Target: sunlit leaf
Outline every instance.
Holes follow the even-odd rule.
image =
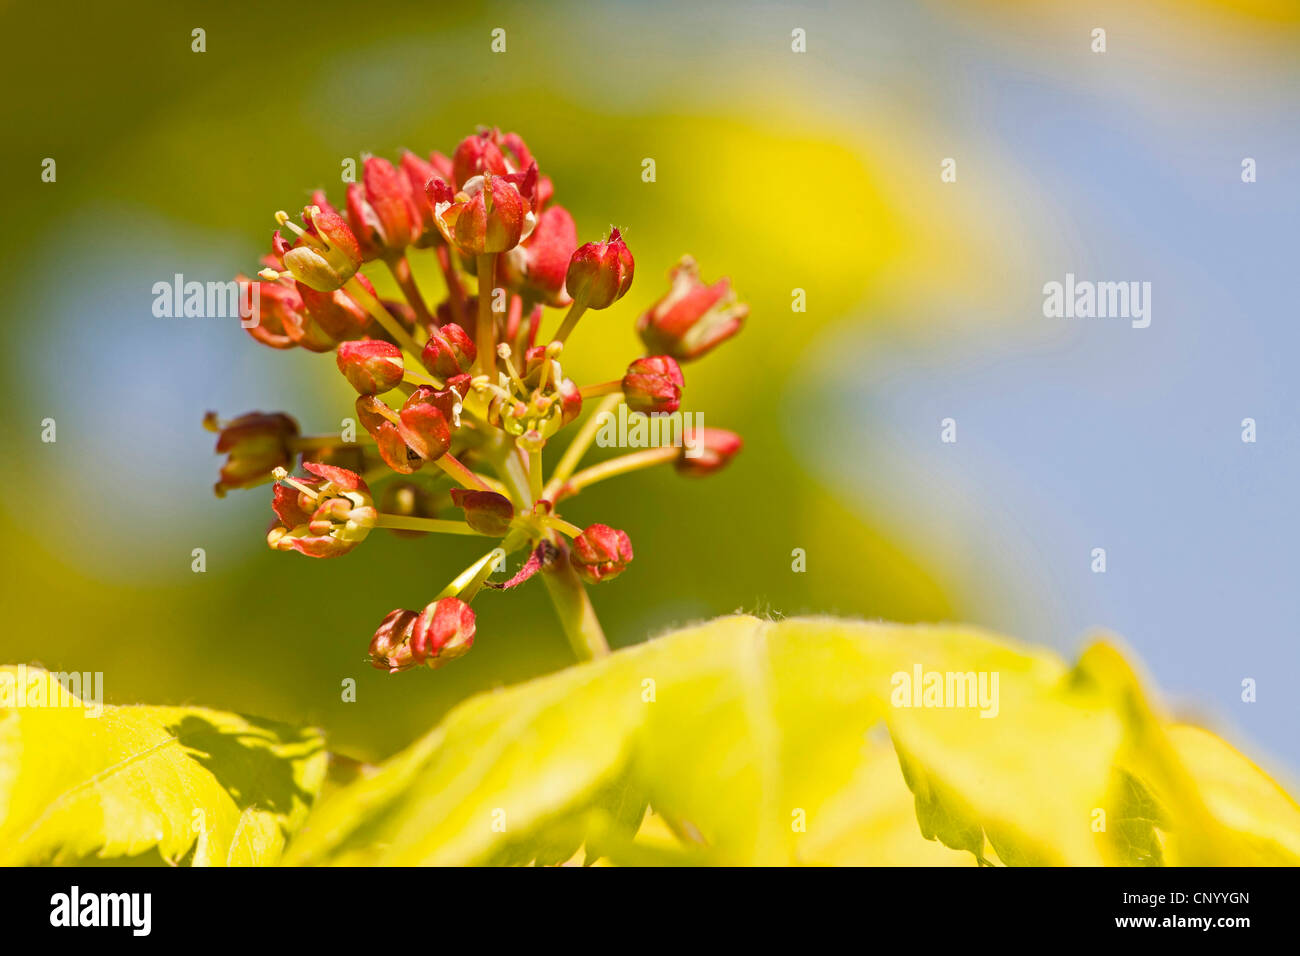
[[[1097,643],[1073,670],[1053,655],[968,628],[896,626],[815,619],[774,623],[733,616],[629,648],[604,660],[467,701],[427,736],[365,780],[340,791],[315,811],[289,850],[290,863],[438,864],[572,861],[579,845],[626,863],[1070,864],[1300,861],[1300,814],[1289,797],[1228,745],[1204,731],[1164,727],[1120,653]],[[950,688],[971,687],[970,699],[903,695],[904,680],[927,674],[957,675]],[[653,806],[659,836],[632,837],[642,801]]]
[[[194,865],[264,865],[277,861],[288,836],[301,824],[324,779],[327,757],[319,733],[197,707],[104,706],[99,714],[40,668],[0,667],[0,865],[66,862],[86,857],[135,857],[156,850],[162,859],[175,862],[189,855]]]

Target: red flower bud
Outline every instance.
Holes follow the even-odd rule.
[[[678,410],[684,379],[678,363],[668,356],[659,355],[634,360],[628,367],[627,373],[621,383],[627,405],[633,411],[647,414],[670,413]]]
[[[450,322],[431,330],[430,335],[421,355],[421,361],[432,374],[441,378],[448,378],[468,371],[477,357],[477,349],[472,339],[459,325]]]
[[[405,373],[401,350],[396,346],[380,340],[367,339],[363,340],[342,342],[338,348],[336,358],[338,367],[349,382],[361,395],[373,395],[391,390],[402,381]]]
[[[346,469],[310,462],[303,465],[315,478],[295,480],[293,484],[277,483],[273,493],[272,506],[279,520],[268,534],[268,544],[275,550],[295,550],[310,557],[327,558],[339,556],[351,550],[366,537],[377,521],[378,515],[365,482],[355,473]]]
[[[420,216],[420,235],[415,244],[421,247],[437,245],[444,242],[434,219],[432,205],[427,196],[426,186],[432,179],[441,179],[445,182],[450,178],[449,174],[445,175],[431,162],[425,160],[410,151],[404,151],[401,158],[402,173],[407,177],[412,201]]]
[[[744,445],[740,436],[727,430],[710,428],[687,429],[683,437],[682,453],[675,462],[675,468],[680,474],[693,477],[701,477],[713,474],[727,465]]]
[[[451,443],[452,423],[457,420],[460,397],[451,388],[438,391],[428,386],[420,386],[410,396],[398,414],[397,428],[405,442],[414,452],[427,461],[436,460],[448,451]]]
[[[395,672],[414,665],[410,648],[410,641],[418,613],[412,610],[394,609],[385,617],[375,632],[369,647],[371,662],[374,667]]]
[[[440,667],[448,661],[464,655],[472,648],[475,631],[475,616],[470,607],[458,598],[448,597],[433,601],[423,609],[413,626],[410,641],[411,657],[418,663],[426,663],[433,668]]]
[[[514,508],[509,499],[495,492],[455,488],[450,492],[453,503],[458,507],[464,510],[467,523],[475,530],[486,535],[497,537],[503,536],[508,532],[514,516]]]
[[[670,355],[680,361],[695,360],[738,332],[749,312],[747,305],[739,303],[725,278],[710,286],[700,280],[696,263],[689,257],[684,257],[670,273],[671,285],[669,293],[638,319],[637,330],[649,350]]]
[[[371,156],[364,160],[362,183],[351,183],[347,190],[348,220],[366,259],[397,257],[409,245],[419,239],[423,231],[422,213],[411,191],[411,184],[406,173],[398,170],[387,159]]]
[[[592,584],[611,579],[622,573],[633,558],[632,546],[626,533],[603,524],[592,524],[580,535],[574,539],[570,557],[572,566],[583,579]]]
[[[511,171],[497,141],[499,134],[494,130],[477,133],[465,138],[456,148],[452,160],[453,184],[456,189],[463,189],[471,179],[486,172],[496,175],[505,175]]]
[[[444,237],[468,257],[507,251],[531,233],[536,221],[527,202],[516,185],[503,176],[486,174],[471,179],[453,196],[442,180],[432,180],[428,193],[434,209],[435,219]]]
[[[570,262],[578,246],[576,226],[570,213],[561,206],[553,206],[539,216],[536,227],[527,241],[513,249],[502,260],[502,281],[507,285],[527,295],[532,299],[553,307],[567,306],[570,301],[565,284]]]
[[[252,412],[242,415],[224,424],[219,423],[215,412],[208,412],[203,423],[210,430],[219,432],[216,448],[217,454],[227,454],[227,460],[220,470],[220,479],[214,486],[215,495],[222,498],[229,489],[251,487],[271,480],[273,469],[292,466],[294,456],[292,440],[299,435],[299,425],[287,414]]]
[[[627,292],[633,280],[634,262],[632,255],[623,241],[619,230],[615,228],[607,241],[586,243],[575,251],[568,266],[566,278],[567,294],[576,300],[582,300],[590,309],[603,309],[610,306]]]

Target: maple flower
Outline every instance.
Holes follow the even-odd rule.
[[[681,361],[698,359],[724,341],[738,333],[749,311],[748,306],[737,302],[728,280],[724,278],[710,286],[702,282],[695,261],[687,255],[670,272],[671,287],[669,293],[640,317],[637,323],[637,330],[649,351],[669,355]]]
[[[278,519],[267,535],[268,544],[275,550],[294,550],[311,557],[326,558],[337,557],[350,551],[365,538],[376,524],[377,514],[367,484],[356,474],[346,469],[310,462],[302,466],[316,478],[302,480],[289,478],[284,468],[277,468],[274,474],[277,480],[271,505]]]
[[[567,208],[551,203],[555,188],[520,135],[484,127],[446,154],[403,152],[398,162],[367,156],[361,181],[347,188],[343,214],[318,190],[296,224],[282,211],[261,271],[262,321],[248,332],[267,347],[329,353],[355,395],[355,419],[333,434],[304,435],[289,415],[252,413],[225,423],[207,418],[226,456],[217,493],[274,480],[271,505],[277,519],[266,537],[271,548],[323,559],[348,554],[377,527],[423,545],[451,537],[488,547],[419,611],[396,609],[384,618],[370,640],[370,660],[388,672],[439,667],[470,649],[477,629],[473,604],[481,595],[508,592],[541,578],[575,654],[586,660],[609,650],[585,586],[618,578],[633,557],[629,535],[604,523],[573,524],[560,512],[591,485],[662,464],[692,476],[718,472],[741,450],[740,436],[718,429],[684,429],[683,445],[639,449],[581,467],[606,417],[624,405],[633,412],[665,414],[680,410],[684,382],[679,362],[698,357],[738,331],[748,309],[737,303],[726,280],[706,287],[688,258],[677,265],[670,294],[643,313],[636,324],[650,354],[628,356],[622,376],[582,385],[566,373],[565,345],[587,309],[610,309],[629,292],[636,262],[619,229],[612,229],[607,240],[577,245],[578,228]],[[407,255],[430,255],[445,291],[427,305]],[[382,299],[365,269],[386,269],[400,295]],[[338,422],[338,409],[323,406],[315,417]],[[569,436],[556,456],[550,444],[563,431]],[[553,325],[547,310],[566,310]],[[304,475],[288,474],[299,459]]]
[[[208,412],[203,423],[209,430],[219,432],[215,451],[228,455],[214,489],[218,497],[223,497],[229,489],[252,487],[270,481],[275,469],[288,466],[294,459],[293,439],[299,435],[299,424],[291,417],[282,413],[250,412],[222,424],[214,412]]]
[[[633,411],[648,414],[671,413],[679,408],[684,379],[677,362],[670,357],[660,355],[636,359],[630,364],[621,384],[628,407]]]
[[[571,560],[575,568],[583,579],[593,584],[616,577],[624,571],[634,556],[629,537],[625,532],[602,524],[592,524],[574,539]]]

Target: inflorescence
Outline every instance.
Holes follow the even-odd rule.
[[[579,528],[560,517],[559,504],[599,481],[665,462],[687,475],[707,475],[723,467],[741,448],[740,436],[720,429],[696,428],[681,445],[643,449],[578,470],[604,418],[624,403],[632,414],[667,415],[678,410],[684,385],[681,364],[697,359],[739,331],[749,307],[737,302],[727,279],[706,285],[689,256],[672,268],[670,291],[640,316],[635,327],[648,353],[631,361],[621,378],[581,387],[565,375],[562,360],[567,341],[586,311],[607,309],[626,294],[633,280],[634,259],[617,228],[603,241],[578,245],[576,225],[520,137],[491,129],[464,138],[450,159],[435,150],[427,160],[407,151],[397,165],[373,155],[364,160],[362,182],[349,184],[342,213],[318,190],[297,223],[282,211],[258,280],[262,317],[247,332],[266,346],[335,353],[338,369],[357,392],[356,413],[366,435],[304,436],[290,415],[251,412],[224,423],[210,412],[204,424],[219,434],[216,450],[228,456],[215,492],[274,482],[270,547],[327,559],[349,553],[376,527],[407,535],[442,533],[498,538],[496,545],[446,586],[420,611],[395,609],[382,620],[370,644],[370,661],[392,673],[423,664],[435,668],[471,649],[476,628],[470,602],[485,589],[513,589],[540,571],[570,642],[583,660],[608,651],[584,586],[617,578],[634,557],[628,534],[602,523]],[[411,273],[408,250],[431,250],[445,281],[446,299],[429,309]],[[556,434],[581,417],[586,401],[596,400],[556,464],[545,473],[542,452]],[[381,261],[402,291],[403,300],[382,300],[360,268]],[[526,554],[518,573],[502,583],[488,580],[513,551]],[[553,333],[543,334],[547,308],[565,311]],[[299,460],[306,475],[292,478],[288,471]],[[372,485],[384,482],[377,507]]]

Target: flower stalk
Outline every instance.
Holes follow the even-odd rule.
[[[628,533],[602,523],[579,525],[557,511],[587,487],[670,461],[684,474],[711,474],[725,465],[740,448],[740,437],[713,428],[700,431],[703,454],[684,466],[680,446],[638,450],[578,470],[610,413],[624,403],[633,415],[676,411],[685,384],[678,362],[690,361],[736,332],[746,314],[725,281],[704,287],[690,259],[671,272],[672,288],[636,325],[648,350],[616,378],[581,385],[565,375],[566,346],[587,314],[609,309],[629,291],[636,264],[618,229],[603,240],[579,245],[573,216],[551,200],[554,189],[519,136],[491,129],[467,137],[452,155],[405,153],[398,163],[367,155],[361,182],[349,184],[341,212],[318,190],[298,224],[282,211],[262,270],[263,322],[247,332],[262,345],[329,353],[355,395],[355,414],[365,436],[345,443],[340,435],[300,435],[297,421],[286,414],[251,412],[224,422],[209,412],[204,425],[218,434],[217,452],[227,455],[215,493],[272,482],[272,508],[278,520],[267,535],[269,547],[320,559],[350,554],[375,530],[416,538],[433,535],[494,538],[496,546],[465,568],[420,609],[395,608],[382,619],[368,646],[373,664],[390,673],[443,666],[472,649],[478,620],[470,603],[523,585],[539,573],[574,657],[585,662],[610,653],[587,587],[625,575],[634,557]],[[432,307],[420,289],[410,256],[432,253],[446,285],[446,298]],[[389,270],[402,298],[382,299],[364,270],[381,266]],[[548,444],[571,424],[573,437],[548,473]],[[526,554],[517,572],[506,580],[489,581],[512,553]],[[553,336],[542,334],[547,309],[565,311]],[[471,262],[478,287],[472,304],[461,272]],[[384,481],[377,505],[370,485]]]

